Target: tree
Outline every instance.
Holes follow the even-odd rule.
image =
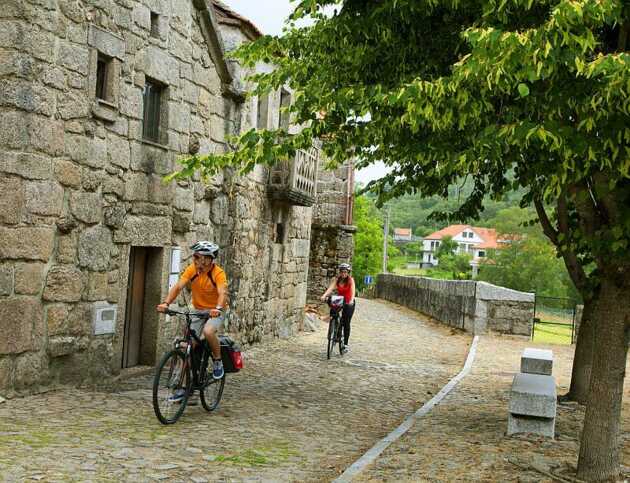
[[[440,261],[444,256],[454,255],[457,249],[458,245],[456,241],[452,240],[452,236],[444,236],[441,241],[435,253],[435,257]]]
[[[210,176],[230,164],[249,170],[257,163],[271,164],[292,157],[298,149],[308,148],[314,138],[321,139],[331,166],[356,156],[359,168],[380,160],[393,169],[368,187],[381,202],[406,194],[447,196],[449,186],[467,177],[474,186],[455,209],[437,216],[454,220],[480,216],[487,195],[498,199],[514,188],[523,190],[522,206],[533,204],[545,232],[562,257],[598,328],[594,332],[592,365],[577,476],[587,480],[615,479],[619,476],[620,416],[627,349],[630,334],[630,305],[617,302],[630,299],[630,129],[630,57],[627,53],[630,21],[630,6],[622,0],[399,0],[301,0],[290,21],[310,15],[316,23],[299,29],[293,23],[281,38],[264,37],[240,50],[238,56],[249,67],[260,61],[270,61],[278,67],[273,72],[256,76],[257,92],[265,92],[289,84],[296,95],[291,111],[303,130],[294,136],[282,129],[246,132],[235,141],[235,151],[184,160],[180,176],[190,176],[197,170]],[[331,16],[323,15],[320,6],[336,3],[340,8]]]
[[[505,247],[499,250],[490,250],[484,262],[480,264],[478,279],[516,290],[527,292],[534,292],[539,295],[554,297],[566,297],[577,299],[577,294],[569,277],[562,260],[557,258],[554,247],[545,240],[535,236],[529,236],[512,241]]]
[[[471,265],[470,267],[471,256],[462,252],[461,254],[443,254],[439,260],[438,270],[450,273],[450,277],[455,280],[461,280],[470,279],[471,275]]]
[[[371,200],[364,196],[356,196],[354,207],[354,222],[357,229],[354,238],[353,274],[358,288],[363,288],[364,275],[375,275],[380,273],[382,264],[383,242],[383,232],[382,223],[378,211]]]

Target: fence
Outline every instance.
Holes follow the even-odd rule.
[[[542,296],[536,295],[535,301],[534,320],[531,337],[540,342],[574,344],[576,336],[575,326],[577,301],[569,298],[562,298]]]

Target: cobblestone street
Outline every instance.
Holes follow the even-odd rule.
[[[557,394],[567,393],[570,382],[574,346],[548,345],[536,344],[522,337],[491,335],[484,335],[480,337],[473,369],[448,396],[425,417],[418,420],[411,429],[382,453],[373,466],[367,468],[355,481],[508,481],[531,482],[574,481],[584,411],[584,407],[573,404],[558,404],[555,441],[531,435],[507,436],[507,411],[510,389],[514,374],[520,370],[520,356],[524,347],[536,347],[554,350],[553,374],[556,380]],[[622,425],[623,450],[621,459],[626,471],[626,479],[630,476],[630,381],[626,376]]]
[[[325,323],[314,333],[303,333],[289,340],[280,340],[254,347],[246,352],[245,369],[236,375],[229,375],[221,405],[216,413],[207,413],[199,406],[187,408],[181,420],[176,425],[162,426],[155,418],[151,404],[151,376],[128,381],[114,393],[71,389],[7,401],[0,405],[0,481],[42,480],[47,481],[330,481],[437,392],[463,365],[471,337],[434,323],[413,312],[382,301],[358,300],[351,339],[352,353],[327,361],[325,353]]]

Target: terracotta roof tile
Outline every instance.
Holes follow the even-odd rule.
[[[497,234],[494,228],[476,227],[469,225],[457,224],[455,225],[450,225],[423,238],[426,240],[439,240],[446,236],[454,237],[462,232],[466,229],[469,229],[476,233],[476,234],[485,241],[481,243],[474,245],[475,248],[486,249],[493,249],[500,248],[499,244],[497,241]]]

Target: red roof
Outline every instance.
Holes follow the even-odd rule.
[[[412,235],[412,231],[411,228],[394,228],[394,234],[397,235],[406,236],[410,236]]]
[[[439,240],[446,236],[455,237],[467,229],[469,229],[478,235],[484,241],[473,246],[476,248],[485,249],[493,249],[500,248],[498,243],[496,230],[492,228],[476,227],[469,225],[456,224],[437,231],[423,238],[426,240]]]

